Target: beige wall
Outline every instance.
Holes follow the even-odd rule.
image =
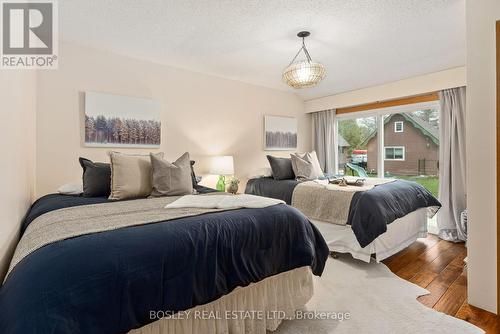
[[[500,2],[496,0],[468,0],[466,9],[467,17],[467,153],[467,181],[468,203],[469,240],[468,247],[468,296],[470,304],[495,312],[497,308],[496,301],[496,241],[496,192],[494,179],[496,174],[496,125],[495,40],[495,21],[500,19]]]
[[[20,223],[30,204],[34,193],[34,164],[35,106],[35,73],[30,71],[2,71],[0,78],[0,99],[1,103],[0,116],[2,127],[0,134],[0,153],[2,157],[0,179],[0,276],[2,280],[11,257],[14,247],[17,242]]]
[[[359,105],[384,100],[388,100],[431,92],[449,88],[457,87],[466,85],[466,67],[459,67],[451,69],[429,74],[402,80],[381,85],[333,95],[310,100],[305,102],[305,108],[306,112],[312,112],[329,109]]]
[[[169,159],[174,159],[187,150],[197,162],[198,173],[207,173],[208,155],[234,155],[236,176],[244,179],[253,169],[268,166],[263,149],[263,114],[297,116],[299,121],[299,151],[311,148],[311,129],[310,116],[304,114],[303,103],[298,97],[292,94],[142,61],[75,45],[62,44],[59,69],[55,71],[41,71],[37,76],[37,197],[52,192],[64,183],[80,180],[82,172],[77,159],[82,156],[99,161],[107,161],[106,148],[87,148],[82,145],[83,92],[87,90],[156,99],[162,104],[162,149]],[[207,178],[205,183],[213,186],[214,178]],[[141,151],[134,149],[121,149],[127,152]],[[286,156],[290,152],[275,153]],[[239,189],[244,189],[244,182]]]

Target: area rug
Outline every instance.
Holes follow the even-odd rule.
[[[421,304],[415,299],[419,296],[428,294],[427,290],[401,279],[394,274],[384,264],[373,262],[368,264],[360,261],[354,260],[349,255],[343,255],[336,259],[329,259],[322,277],[315,277],[315,290],[313,298],[307,305],[304,313],[297,313],[304,319],[285,320],[274,333],[287,334],[301,334],[308,333],[321,334],[325,333],[346,334],[389,334],[437,333],[442,334],[473,333],[485,333],[481,329],[466,322],[433,310]]]

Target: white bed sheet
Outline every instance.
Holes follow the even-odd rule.
[[[350,226],[344,226],[313,220],[311,220],[321,233],[326,241],[331,251],[342,253],[350,253],[355,258],[370,263],[371,255],[375,254],[376,261],[379,262],[402,250],[407,247],[418,239],[427,237],[428,229],[427,231],[428,208],[421,208],[398,219],[388,225],[387,232],[381,235],[365,248],[361,248]]]

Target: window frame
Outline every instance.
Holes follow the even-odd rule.
[[[384,146],[384,160],[387,161],[405,161],[405,155],[406,149],[405,151],[405,146]],[[387,158],[387,149],[393,149],[393,157],[395,157],[395,149],[402,149],[402,158]]]
[[[404,122],[402,121],[395,121],[394,124],[394,132],[397,133],[403,133],[404,131]],[[401,130],[399,132],[398,129],[398,124],[402,125],[401,126]]]

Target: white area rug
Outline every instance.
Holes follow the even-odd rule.
[[[433,310],[421,304],[416,300],[417,296],[428,294],[427,290],[401,279],[391,272],[385,265],[372,262],[370,264],[355,260],[346,255],[341,255],[339,259],[329,259],[322,277],[315,277],[315,292],[313,298],[306,306],[308,311],[349,312],[350,320],[292,320],[284,321],[275,333],[286,334],[301,334],[308,333],[321,334],[325,333],[346,334],[393,334],[433,333],[444,334],[471,333],[485,333],[482,330],[466,322]]]

